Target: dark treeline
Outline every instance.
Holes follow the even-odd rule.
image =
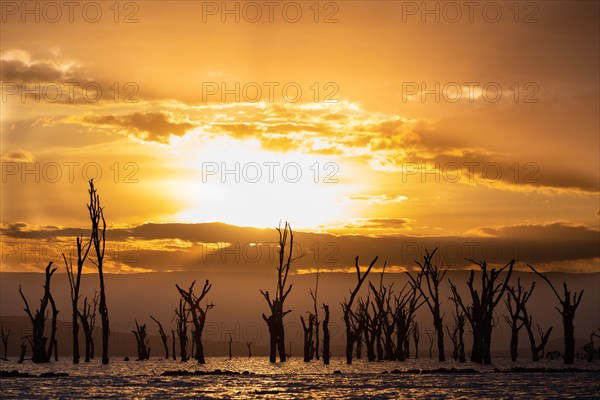
[[[502,316],[510,328],[510,354],[513,361],[517,361],[520,331],[524,328],[530,345],[532,361],[538,361],[544,354],[553,326],[542,328],[528,310],[527,303],[534,293],[535,281],[528,289],[510,279],[517,261],[511,260],[500,268],[489,267],[486,261],[467,260],[475,266],[465,283],[453,282],[445,278],[450,266],[433,264],[436,249],[426,253],[422,261],[415,261],[416,269],[406,273],[408,280],[401,288],[385,282],[386,262],[382,266],[378,279],[368,280],[378,260],[376,256],[365,268],[359,265],[359,256],[355,257],[356,284],[340,302],[346,337],[345,356],[347,364],[366,355],[368,361],[404,361],[410,357],[419,358],[419,342],[422,337],[416,318],[417,311],[422,307],[430,312],[434,333],[425,332],[431,359],[435,343],[440,363],[446,360],[445,337],[453,344],[449,356],[459,362],[491,363],[492,332],[498,321],[495,309],[502,300],[506,306],[506,314]],[[90,179],[88,211],[91,224],[89,236],[80,235],[75,238],[76,254],[62,255],[70,287],[73,363],[79,363],[81,355],[78,338],[81,326],[85,343],[84,352],[86,363],[94,358],[94,342],[92,334],[99,314],[102,331],[102,363],[107,364],[110,331],[106,289],[103,276],[106,235],[104,212],[94,182]],[[159,320],[150,316],[158,329],[165,359],[179,359],[184,363],[192,357],[200,364],[205,364],[203,333],[209,311],[216,306],[206,298],[213,286],[207,279],[201,289],[196,292],[194,280],[186,289],[176,283],[175,287],[180,297],[171,321],[176,327],[167,332]],[[289,223],[275,229],[279,235],[276,285],[274,291],[260,290],[269,310],[261,315],[269,330],[269,360],[284,362],[290,357],[291,348],[286,352],[284,317],[292,311],[285,308],[285,302],[293,287],[289,280],[292,263],[303,254],[293,258],[294,234]],[[31,334],[20,339],[20,362],[26,361],[28,352],[33,363],[43,363],[59,359],[56,336],[58,311],[51,289],[51,279],[57,269],[50,261],[45,270],[44,291],[38,308],[33,311],[21,287],[19,292],[31,324]],[[317,269],[314,289],[309,290],[310,302],[307,311],[300,316],[303,332],[303,358],[305,362],[322,359],[324,364],[330,363],[330,304],[319,303],[319,273]],[[562,316],[564,343],[563,361],[571,365],[576,358],[574,319],[584,291],[572,293],[567,283],[563,281],[563,294],[558,291],[546,275],[527,264],[529,269],[546,283],[556,296],[555,308]],[[86,262],[93,264],[99,274],[99,288],[93,297],[81,299],[80,287],[83,268]],[[132,333],[135,338],[138,360],[150,359],[148,328],[145,323],[136,321]],[[594,339],[600,339],[600,330],[591,333],[583,350],[588,361],[600,358],[600,345],[596,348]],[[2,327],[0,332],[6,360],[10,332]],[[451,320],[446,319],[442,307],[448,301],[452,307]],[[441,296],[441,287],[450,288],[451,297],[445,298]],[[471,350],[465,348],[465,335],[470,335]],[[460,296],[460,286],[468,288],[468,297]],[[252,357],[252,342],[246,342],[248,357]],[[231,334],[229,340],[229,359],[233,358]]]

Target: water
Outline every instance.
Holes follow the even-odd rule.
[[[405,398],[416,399],[510,399],[515,398],[538,399],[596,399],[600,398],[600,372],[518,373],[493,373],[493,367],[507,369],[515,365],[506,359],[487,367],[449,362],[443,364],[427,359],[402,362],[367,362],[359,359],[349,366],[340,358],[334,358],[328,367],[316,361],[307,364],[297,357],[284,364],[271,364],[263,357],[237,359],[209,358],[206,365],[199,365],[193,361],[182,363],[177,361],[152,359],[144,362],[114,360],[108,365],[101,365],[98,360],[73,366],[67,359],[52,364],[38,365],[27,362],[19,365],[14,360],[0,362],[0,369],[39,374],[43,372],[67,372],[69,377],[47,378],[0,378],[1,399],[22,398],[32,399],[51,398],[125,398],[139,399],[180,398],[319,399],[358,399],[362,398],[393,399]],[[385,374],[386,371],[416,369],[432,370],[440,367],[475,368],[482,374]],[[166,370],[211,371],[215,370],[252,371],[255,375],[226,375],[160,376]],[[517,366],[563,368],[563,364],[557,361],[544,361],[539,363],[518,363]],[[580,368],[599,368],[598,363],[590,364],[582,362],[574,366]],[[337,369],[343,374],[332,374]]]

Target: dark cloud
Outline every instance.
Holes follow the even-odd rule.
[[[408,235],[390,235],[379,237],[355,235],[337,235],[296,231],[294,237],[294,254],[303,256],[295,262],[294,270],[311,270],[318,267],[324,270],[337,270],[350,267],[358,254],[364,262],[377,255],[390,266],[413,267],[415,260],[420,260],[426,251],[438,248],[434,261],[460,269],[471,265],[465,258],[488,261],[493,264],[503,264],[512,259],[518,259],[521,266],[526,262],[542,265],[551,265],[556,270],[597,271],[600,252],[598,245],[599,230],[588,227],[557,222],[546,225],[521,225],[502,227],[484,227],[468,236],[417,237]],[[133,227],[107,230],[107,238],[111,251],[106,251],[112,262],[124,263],[133,269],[162,271],[183,270],[269,272],[275,266],[277,258],[277,234],[275,230],[232,226],[221,223],[189,224],[148,224]],[[18,241],[34,241],[48,243],[85,233],[85,230],[73,228],[35,228],[22,224],[12,224],[2,228],[3,241],[11,246]],[[407,220],[377,218],[358,222],[370,229],[404,228]],[[6,261],[18,264],[19,260],[13,256]]]
[[[46,62],[37,62],[29,64],[17,59],[11,60],[0,60],[0,79],[3,81],[28,82],[44,82],[61,81],[66,78],[65,72],[53,64]]]
[[[149,141],[164,143],[168,141],[170,135],[181,136],[196,126],[188,122],[173,122],[167,114],[160,112],[150,112],[148,113],[137,113],[122,115],[87,115],[82,118],[84,123],[95,125],[115,128],[119,130],[123,129],[128,133],[134,134],[137,137]]]

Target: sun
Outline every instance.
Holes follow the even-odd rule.
[[[177,168],[186,171],[176,184],[178,201],[183,209],[172,218],[177,221],[190,223],[219,221],[240,226],[273,227],[283,220],[289,221],[295,228],[310,229],[350,218],[351,208],[347,200],[353,193],[360,189],[360,185],[349,176],[350,172],[342,160],[329,156],[305,154],[297,151],[284,152],[264,150],[258,140],[235,140],[227,137],[204,140],[199,135],[192,140],[177,143]]]

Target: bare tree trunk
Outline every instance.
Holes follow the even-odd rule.
[[[193,344],[195,347],[195,358],[199,364],[205,364],[204,351],[202,341],[202,335],[206,320],[207,311],[214,307],[214,304],[208,302],[204,307],[200,304],[210,290],[212,286],[207,279],[200,294],[196,296],[193,292],[194,280],[187,291],[184,290],[177,285],[176,286],[183,300],[188,305],[189,312],[192,317],[192,322],[194,326],[193,335]]]
[[[18,362],[18,364],[21,364],[25,359],[25,358],[27,351],[27,347],[26,343],[22,342],[20,345],[20,356]]]
[[[169,360],[168,336],[165,332],[163,328],[161,323],[156,319],[154,317],[150,316],[153,321],[158,325],[159,329],[159,334],[161,338],[165,352],[165,360]]]
[[[419,359],[419,344],[420,334],[418,324],[415,322],[413,322],[412,335],[413,333],[413,340],[415,344],[415,359]]]
[[[301,315],[300,318],[304,333],[304,339],[303,356],[304,362],[310,362],[313,356],[314,349],[313,338],[313,333],[314,319],[314,315],[309,313],[309,320],[307,325],[303,317]]]
[[[283,319],[291,310],[284,311],[284,303],[292,288],[293,284],[287,285],[287,280],[291,264],[296,258],[293,258],[293,232],[290,225],[286,222],[283,231],[279,226],[277,229],[279,236],[279,263],[277,269],[278,279],[275,293],[275,297],[272,300],[268,291],[260,291],[269,306],[270,312],[270,316],[266,316],[263,312],[262,316],[268,326],[270,335],[270,352],[269,359],[272,363],[276,362],[276,354],[279,353],[280,362],[285,362],[287,358],[285,348],[285,333]]]
[[[323,307],[325,315],[323,322],[323,361],[325,365],[328,365],[330,361],[330,344],[329,321],[329,306],[323,303]]]
[[[136,340],[137,346],[138,360],[145,360],[149,359],[150,355],[150,348],[148,345],[149,340],[147,336],[146,324],[139,325],[136,320],[135,322],[136,326],[136,330],[132,330]]]
[[[187,320],[189,312],[183,299],[180,299],[179,304],[179,308],[174,310],[177,318],[177,332],[179,340],[180,350],[180,359],[182,363],[188,360],[187,349]]]
[[[439,292],[439,286],[448,270],[448,267],[443,267],[433,266],[431,261],[438,248],[436,248],[430,253],[426,251],[423,264],[416,262],[420,268],[420,272],[416,278],[412,276],[409,272],[406,272],[412,283],[420,292],[429,308],[432,314],[434,326],[437,338],[438,356],[439,361],[445,361],[444,340],[444,333],[443,316],[440,310],[441,304]],[[423,276],[427,284],[428,291],[426,294],[421,284]]]
[[[548,283],[561,305],[561,309],[555,307],[562,317],[564,335],[564,364],[572,364],[575,359],[574,319],[576,310],[580,303],[583,295],[583,289],[580,293],[574,292],[572,297],[567,285],[566,282],[563,282],[564,295],[561,297],[546,275],[541,273],[534,269],[531,265],[527,264],[530,269]]]
[[[430,333],[426,331],[426,334],[429,341],[429,357],[431,360],[432,356],[432,350],[433,348],[434,340],[433,336],[429,334]]]
[[[357,295],[363,283],[379,257],[375,257],[363,275],[361,275],[360,268],[358,262],[358,256],[355,257],[355,266],[357,274],[357,284],[352,292],[348,301],[344,300],[342,303],[343,318],[346,331],[346,363],[351,365],[353,356],[353,350],[356,339],[355,327],[353,325],[355,317],[352,306]]]
[[[175,340],[176,342],[175,335],[175,331],[173,330],[171,330],[172,336],[172,356],[173,360],[176,360],[176,349]]]
[[[10,334],[10,328],[9,330],[5,332],[3,323],[2,325],[1,330],[1,339],[3,344],[3,348],[4,352],[3,353],[3,360],[7,360],[8,343]]]
[[[106,224],[103,212],[103,208],[100,204],[100,199],[94,186],[93,179],[89,181],[90,188],[89,190],[90,202],[87,207],[92,225],[92,231],[91,240],[95,251],[96,257],[95,264],[98,270],[100,285],[100,293],[99,310],[102,326],[102,364],[109,364],[108,348],[110,332],[108,311],[106,299],[106,294],[103,270],[103,261],[105,252],[106,232]]]
[[[320,354],[319,348],[320,344],[320,336],[319,332],[320,324],[318,313],[318,298],[317,300],[318,295],[319,273],[319,269],[317,269],[316,278],[315,291],[310,293],[313,300],[314,324],[314,353],[316,360],[319,360]]]
[[[505,302],[509,314],[504,316],[504,318],[511,328],[511,339],[510,343],[511,357],[512,362],[517,361],[518,353],[518,346],[519,332],[523,325],[524,324],[521,317],[522,310],[524,309],[526,303],[532,294],[535,287],[535,282],[533,282],[529,291],[524,291],[519,278],[517,282],[517,288],[510,286],[507,287],[508,292]]]
[[[94,351],[93,330],[95,325],[95,321],[98,299],[97,293],[95,293],[92,304],[88,304],[87,296],[84,300],[83,308],[80,310],[78,310],[78,315],[83,329],[85,342],[85,362],[90,362],[90,359],[94,359]]]
[[[453,299],[460,307],[471,324],[473,335],[473,345],[471,355],[471,361],[479,363],[491,364],[491,343],[492,331],[494,324],[494,309],[503,297],[504,293],[507,288],[516,260],[512,260],[503,267],[497,270],[493,268],[489,272],[485,261],[480,262],[469,260],[480,267],[482,271],[481,286],[481,290],[475,289],[474,278],[475,271],[471,270],[469,279],[467,283],[471,294],[472,302],[471,306],[466,306],[458,293],[456,286],[450,281],[450,285],[453,295]],[[498,282],[496,282],[505,270],[507,270],[505,279]]]
[[[79,340],[79,323],[78,325],[79,316],[78,303],[82,269],[91,247],[91,238],[84,247],[83,242],[83,237],[79,235],[76,239],[77,257],[77,269],[74,273],[72,259],[68,262],[64,253],[62,254],[66,269],[70,287],[72,311],[72,330],[73,350],[72,359],[74,364],[78,364],[80,360]]]
[[[56,322],[58,313],[50,288],[51,277],[58,268],[52,268],[53,262],[49,262],[45,270],[45,275],[44,294],[40,302],[40,306],[35,312],[35,314],[31,312],[29,305],[20,285],[19,286],[19,292],[25,305],[25,310],[32,324],[32,335],[31,339],[32,355],[32,361],[35,363],[43,363],[50,362],[56,343]],[[48,304],[50,304],[52,311],[51,333],[49,340],[45,335],[45,323],[47,318],[46,311]]]

